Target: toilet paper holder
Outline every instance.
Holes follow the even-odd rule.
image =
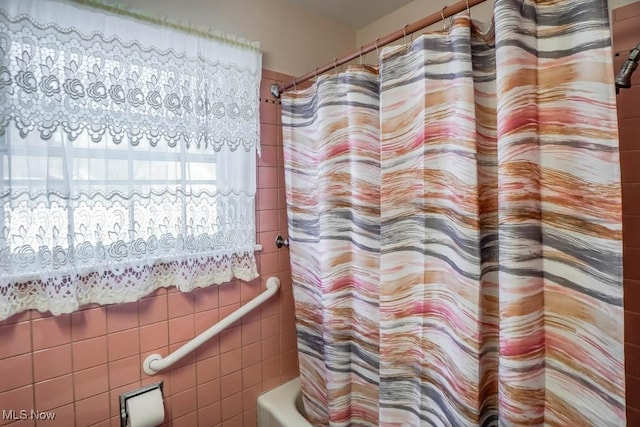
[[[126,407],[126,401],[129,399],[151,391],[158,388],[163,396],[163,380],[155,383],[148,385],[132,391],[124,393],[119,396],[120,408],[120,427],[127,427],[128,415]]]

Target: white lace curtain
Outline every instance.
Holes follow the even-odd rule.
[[[250,280],[258,276],[254,257],[255,231],[255,159],[259,144],[259,91],[261,56],[258,47],[247,42],[197,36],[71,3],[48,0],[6,0],[0,6],[0,320],[26,309],[48,310],[55,314],[70,312],[87,303],[112,303],[133,301],[160,287],[176,286],[183,291],[236,279]]]

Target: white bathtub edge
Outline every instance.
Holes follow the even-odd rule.
[[[258,417],[258,425],[263,427],[280,426],[285,427],[289,426],[296,427],[312,427],[309,421],[300,414],[296,407],[296,400],[300,392],[300,379],[298,377],[259,396],[257,401]]]

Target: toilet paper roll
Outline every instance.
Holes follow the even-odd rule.
[[[130,398],[126,400],[126,409],[128,416],[127,427],[154,427],[160,425],[164,420],[164,409],[162,393],[158,387],[149,391]]]

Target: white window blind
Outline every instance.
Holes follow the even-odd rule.
[[[131,302],[158,288],[175,285],[182,291],[236,279],[250,280],[258,276],[254,257],[256,152],[259,148],[259,90],[261,58],[257,47],[246,42],[201,37],[66,2],[34,0],[10,0],[0,4],[0,319],[31,308],[56,314],[70,312],[85,303]]]

